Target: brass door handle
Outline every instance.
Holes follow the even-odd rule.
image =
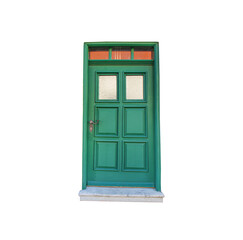
[[[92,132],[94,127],[93,125],[100,123],[99,122],[99,120],[98,120],[95,122],[91,120],[89,122],[89,128],[90,132]]]

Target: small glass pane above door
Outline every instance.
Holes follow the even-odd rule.
[[[131,59],[131,49],[129,48],[119,47],[115,47],[117,48],[113,48],[112,51],[112,60],[127,60]]]
[[[138,48],[134,48],[134,60],[153,60],[154,58],[154,52],[152,48],[148,47],[136,47]]]
[[[101,75],[99,76],[99,80],[98,87],[99,85],[98,95],[98,99],[101,100],[116,100],[117,98],[117,76],[115,75],[111,75],[103,76],[105,75]]]
[[[126,100],[143,100],[144,98],[144,76],[142,75],[127,75],[126,78]]]
[[[109,49],[107,48],[91,48],[89,51],[89,59],[92,60],[105,60],[109,59]]]

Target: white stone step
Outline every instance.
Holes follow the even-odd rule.
[[[79,193],[80,200],[83,201],[110,201],[131,202],[162,202],[163,200],[164,194],[161,192],[157,191],[153,188],[144,188],[128,187],[130,188],[124,187],[94,187],[89,186],[85,190],[81,190]]]

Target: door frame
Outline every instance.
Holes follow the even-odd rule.
[[[86,189],[87,185],[87,172],[88,150],[88,95],[89,83],[88,68],[90,63],[94,62],[98,63],[99,62],[103,63],[105,62],[115,64],[129,63],[132,64],[139,64],[147,62],[154,62],[153,66],[154,98],[154,143],[155,147],[154,151],[155,163],[155,187],[157,191],[161,191],[161,161],[160,138],[160,87],[159,80],[160,82],[159,73],[159,42],[85,42],[83,50],[83,139],[82,162],[82,190]],[[154,47],[154,60],[111,60],[111,47],[124,47]],[[110,47],[109,60],[89,60],[89,47]],[[133,57],[133,51],[132,54]]]

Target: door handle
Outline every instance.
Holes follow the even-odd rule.
[[[89,122],[89,128],[90,132],[92,132],[94,127],[93,125],[100,123],[99,122],[99,120],[98,120],[95,122],[91,120]]]

